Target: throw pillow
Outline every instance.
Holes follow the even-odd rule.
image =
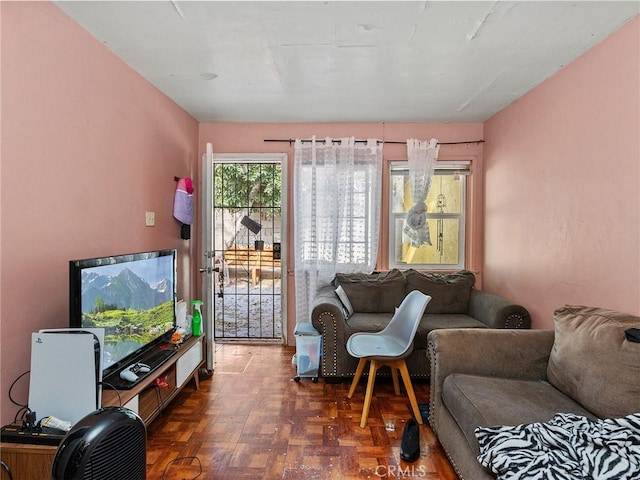
[[[628,341],[625,337],[625,329],[640,326],[640,317],[601,308],[565,305],[554,312],[555,338],[548,364],[547,375],[550,383],[564,393],[601,418],[621,417],[640,411],[640,344]]]
[[[405,272],[407,283],[407,292],[418,290],[423,293],[432,297],[432,299],[427,306],[425,313],[467,314],[471,291],[475,283],[475,276],[472,272],[465,270],[452,273],[442,274],[425,272],[421,272],[411,269]]]
[[[348,274],[340,274],[336,275],[335,282],[336,286],[342,286],[348,297],[353,307],[354,311],[366,313],[393,313],[396,307],[400,305],[405,296],[406,279],[400,270],[395,269],[388,272],[382,273],[364,274],[360,273]]]
[[[342,286],[338,286],[335,290],[335,292],[341,302],[343,307],[345,320],[349,318],[353,314],[354,310],[350,301],[347,295],[343,289]]]

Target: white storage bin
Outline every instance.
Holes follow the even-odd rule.
[[[318,380],[321,351],[321,334],[313,327],[311,323],[297,323],[294,332],[296,343],[296,348],[295,363],[297,370],[297,376],[293,379],[298,382],[301,377],[312,378],[314,384]]]

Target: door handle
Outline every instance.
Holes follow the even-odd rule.
[[[210,267],[202,267],[204,268],[200,268],[199,271],[201,273],[205,273],[209,274],[220,271],[219,267],[214,267],[216,268]]]

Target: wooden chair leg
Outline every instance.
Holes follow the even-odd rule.
[[[366,427],[372,396],[377,370],[380,366],[376,360],[371,360],[369,375],[365,396],[360,426],[364,429]]]
[[[366,426],[372,398],[377,370],[384,365],[390,366],[391,370],[395,394],[399,395],[400,391],[398,375],[399,370],[416,420],[419,424],[423,423],[406,363],[404,359],[401,360],[386,362],[380,362],[372,359],[370,363],[369,373],[360,425],[364,429]],[[367,363],[368,359],[362,357],[359,362],[347,396],[347,398],[352,398],[358,383],[361,378]]]
[[[398,370],[396,366],[391,364],[389,366],[391,370],[392,379],[393,381],[394,391],[396,395],[400,395],[400,390],[398,378]]]
[[[400,371],[410,402],[417,423],[423,424],[422,417],[419,410],[415,395],[406,363],[404,359],[398,361],[398,368]]]
[[[360,358],[350,389],[347,398],[351,398],[360,379],[362,375],[368,359]]]

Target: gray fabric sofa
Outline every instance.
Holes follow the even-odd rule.
[[[428,333],[434,329],[447,328],[530,328],[530,315],[526,309],[501,297],[474,289],[475,277],[471,271],[462,271],[446,274],[425,273],[414,270],[402,271],[395,269],[388,272],[369,274],[338,274],[332,284],[325,286],[318,292],[312,305],[312,324],[322,335],[322,354],[319,374],[330,382],[337,382],[346,377],[353,377],[359,360],[349,355],[346,349],[347,340],[353,333],[365,331],[370,332],[380,331],[386,326],[398,306],[409,292],[417,289],[433,298],[427,307],[415,337],[413,353],[406,360],[411,377],[428,379],[430,372],[429,366],[425,359]],[[351,314],[335,292],[338,286],[342,287],[353,310]]]
[[[625,331],[631,327],[640,328],[640,317],[598,308],[579,306],[563,306],[554,313],[555,330],[480,330],[457,329],[432,331],[428,337],[428,354],[431,366],[430,411],[429,422],[461,480],[493,480],[497,476],[477,461],[480,450],[475,434],[476,427],[510,426],[549,421],[557,413],[571,413],[592,418],[617,418],[640,412],[640,344],[626,340]]]

